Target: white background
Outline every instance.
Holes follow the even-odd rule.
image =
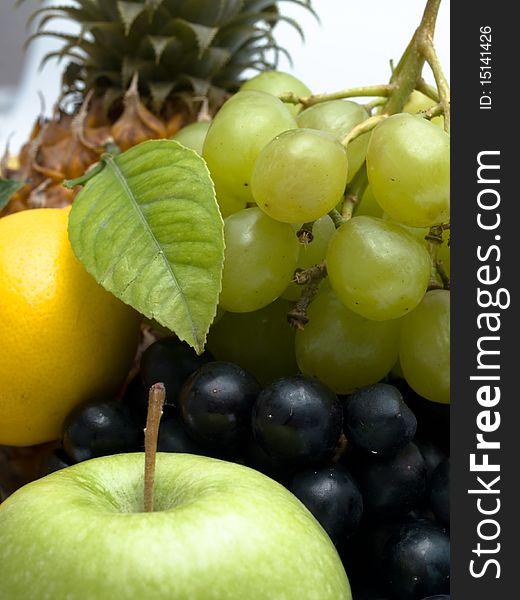
[[[297,6],[286,4],[283,8],[285,14],[295,17],[304,28],[306,39],[303,45],[297,33],[282,23],[278,27],[277,38],[289,51],[293,58],[292,68],[283,57],[278,68],[291,72],[302,80],[315,92],[330,92],[349,87],[385,83],[390,75],[389,59],[398,60],[420,20],[424,4],[424,0],[314,0],[313,4],[320,18],[320,23]],[[0,154],[2,154],[8,138],[11,151],[16,153],[29,134],[33,122],[40,110],[41,104],[39,93],[43,94],[46,115],[50,112],[59,90],[61,66],[52,61],[39,73],[38,66],[42,56],[57,44],[51,39],[35,42],[28,52],[21,84],[16,92],[8,112],[0,114]],[[435,39],[437,51],[449,80],[449,0],[442,0]],[[434,82],[431,73],[425,73],[427,81]],[[2,4],[8,0],[0,0]]]

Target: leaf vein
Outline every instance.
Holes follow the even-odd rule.
[[[178,281],[178,279],[171,265],[166,258],[163,250],[139,207],[139,204],[123,172],[113,157],[109,156],[105,159],[112,171],[125,192],[127,197],[130,201],[131,205],[149,236],[152,240],[161,256],[166,267],[170,274],[181,297],[183,305],[187,314],[194,339],[199,340],[198,332],[189,309],[189,304]]]

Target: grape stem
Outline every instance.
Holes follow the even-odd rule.
[[[372,130],[377,125],[384,120],[390,115],[386,114],[383,114],[381,115],[375,115],[368,118],[357,125],[349,132],[341,142],[343,146],[347,147],[350,142],[362,135]]]
[[[422,79],[422,71],[426,58],[425,53],[429,52],[427,48],[433,47],[433,39],[436,21],[441,0],[428,0],[420,23],[391,77],[390,84],[394,86],[393,92],[389,95],[388,100],[382,112],[389,115],[401,112],[410,95]]]
[[[450,290],[450,279],[445,269],[443,261],[438,259],[436,262],[436,266],[437,272],[442,281],[443,285],[443,289],[448,290]]]
[[[444,110],[441,104],[438,103],[426,110],[418,112],[417,115],[428,120],[434,119],[433,118],[444,114]]]
[[[294,276],[292,281],[298,285],[306,285],[314,281],[321,281],[326,274],[326,266],[324,261],[306,269],[296,269]]]
[[[329,216],[332,220],[334,224],[336,229],[337,229],[347,221],[337,209],[332,209],[328,214]]]
[[[437,257],[438,243],[430,240],[428,242],[428,251],[430,255],[431,262],[431,266],[430,277],[427,289],[429,291],[437,289],[443,289],[443,284],[439,277],[437,266],[439,261]]]
[[[341,142],[344,146],[357,137],[371,130],[388,116],[402,111],[412,92],[417,89],[439,104],[422,115],[426,118],[432,118],[438,114],[444,114],[444,129],[449,132],[450,112],[449,87],[433,45],[435,27],[441,0],[427,0],[421,21],[397,65],[393,69],[389,84],[346,89],[335,93],[322,94],[300,97],[293,93],[285,93],[279,98],[286,103],[299,104],[305,108],[321,102],[352,97],[378,97],[376,105],[380,105],[380,98],[386,98],[381,114],[372,116],[356,126]],[[334,209],[328,213],[337,229],[351,218],[356,204],[362,196],[367,186],[360,173],[366,178],[366,162],[345,190],[341,211]],[[302,329],[308,321],[307,308],[317,292],[321,279],[327,275],[325,267],[318,281],[311,279],[294,308],[288,314],[288,320],[294,327]],[[444,288],[450,284],[441,262],[437,258],[438,241],[429,240],[428,244],[432,261],[432,272],[429,284],[438,287],[442,284]],[[431,68],[436,82],[437,90],[425,82],[422,76],[422,71],[426,61]]]
[[[450,280],[442,262],[438,257],[438,248],[444,242],[442,237],[443,231],[450,228],[450,223],[446,223],[435,226],[432,226],[425,238],[428,244],[428,249],[431,260],[431,269],[430,280],[428,286],[428,290],[439,289],[450,289]]]
[[[368,185],[368,179],[366,167],[366,162],[364,162],[358,170],[346,189],[342,209],[342,216],[344,221],[348,221],[352,217],[356,207],[361,200]]]
[[[356,206],[359,200],[357,196],[350,193],[346,192],[344,198],[342,206],[342,210],[341,214],[345,222],[351,219],[353,215]]]
[[[433,41],[430,37],[426,37],[421,46],[421,50],[433,73],[440,96],[439,100],[443,110],[444,118],[444,130],[449,133],[450,129],[450,92],[448,83],[444,75],[441,64],[436,53]]]
[[[434,31],[441,0],[427,0],[421,22],[397,65],[394,69],[389,83],[376,85],[351,88],[331,93],[315,94],[308,96],[299,96],[292,91],[279,96],[282,101],[291,104],[300,104],[305,108],[321,102],[352,97],[380,97],[387,98],[383,108],[383,114],[389,115],[401,112],[412,92],[417,89],[442,105],[445,118],[445,129],[449,132],[450,112],[449,88],[433,44]],[[425,62],[429,64],[433,72],[437,86],[437,90],[425,83],[422,77],[422,72]]]
[[[382,114],[370,117],[352,129],[341,142],[346,148],[353,139],[371,130],[387,117],[402,110],[410,95],[417,88],[439,103],[440,107],[433,107],[422,116],[426,118],[432,118],[442,113],[445,119],[445,128],[449,128],[449,88],[443,73],[433,45],[433,38],[436,20],[441,0],[427,0],[426,5],[421,22],[397,65],[393,70],[390,82],[386,88],[388,90],[387,99],[384,105]],[[344,197],[343,207],[341,211],[343,218],[348,220],[352,215],[353,201],[357,201],[361,198],[364,191],[355,195],[348,185]],[[426,84],[422,76],[422,70],[426,60],[434,72],[438,90]]]
[[[432,100],[439,103],[439,95],[438,91],[434,87],[429,84],[421,77],[416,84],[416,90],[422,93],[427,96]]]
[[[305,108],[309,107],[316,104],[327,101],[356,97],[371,97],[375,96],[382,97],[387,97],[393,92],[393,85],[389,84],[383,84],[381,85],[364,86],[351,88],[331,93],[314,94],[309,96],[299,96],[293,92],[288,92],[278,97],[284,102],[292,104],[300,104]]]
[[[383,106],[386,102],[386,98],[384,97],[380,97],[382,98],[377,98],[363,105],[364,107],[367,111],[369,114],[375,108],[379,106]]]
[[[316,295],[321,282],[327,275],[326,263],[324,261],[316,265],[307,269],[296,270],[294,278],[294,282],[300,285],[306,285],[300,298],[293,308],[288,312],[287,317],[289,324],[296,329],[303,330],[309,319],[307,313],[308,307]]]
[[[165,400],[165,387],[163,383],[156,383],[149,389],[147,421],[144,432],[145,436],[145,463],[144,486],[144,512],[153,512],[154,500],[154,487],[158,434],[162,411]]]
[[[306,245],[312,242],[314,238],[313,230],[314,222],[308,222],[303,224],[297,233],[297,237],[300,244]]]

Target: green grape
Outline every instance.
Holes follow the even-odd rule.
[[[208,348],[216,359],[236,363],[253,374],[262,384],[266,384],[279,377],[295,375],[298,370],[296,362],[294,348],[295,330],[289,324],[287,320],[287,314],[294,304],[286,300],[279,299],[258,311],[246,313],[234,313],[226,312],[217,324],[213,324],[208,335]]]
[[[392,219],[385,213],[383,213],[382,218],[383,220],[394,223],[398,225],[407,231],[424,246],[427,247],[427,242],[426,237],[429,232],[429,227],[414,227],[402,224],[397,222]]]
[[[442,243],[437,246],[437,258],[442,261],[444,268],[449,278],[450,274],[450,247],[449,243],[450,237],[450,231],[445,229],[442,233]],[[428,241],[426,238],[430,230],[428,227],[420,227],[422,228],[408,226],[400,224],[400,226],[407,230],[411,234],[423,245],[428,249]],[[383,220],[390,220],[387,215],[383,213]]]
[[[194,150],[200,155],[202,155],[203,147],[207,132],[211,123],[210,121],[200,121],[188,125],[180,129],[172,138],[185,146]],[[223,218],[245,208],[246,201],[234,197],[229,193],[216,189],[217,200]]]
[[[357,125],[367,119],[369,115],[365,108],[354,102],[346,100],[333,100],[316,104],[304,110],[297,116],[298,127],[315,129],[328,132],[341,141]],[[353,177],[365,160],[368,145],[370,137],[370,132],[360,136],[348,144],[347,151],[347,156],[349,167],[349,180]]]
[[[216,115],[207,133],[203,149],[203,156],[207,163],[214,182],[220,193],[248,202],[253,202],[250,185],[253,167],[260,150],[275,136],[288,129],[292,129],[297,126],[295,118],[284,104],[277,98],[265,92],[254,90],[245,90],[237,93],[227,100]]]
[[[384,213],[382,209],[375,198],[369,185],[365,191],[360,202],[356,207],[354,212],[355,216],[359,216],[363,215],[367,216],[371,216],[380,218],[384,218]]]
[[[427,249],[402,227],[396,224],[373,217],[359,216],[351,219],[339,228],[330,241],[326,259],[331,286],[347,307],[366,318],[380,321],[399,318],[416,307],[423,297],[427,289],[431,270],[431,262]]]
[[[272,219],[255,207],[242,210],[231,215],[224,221],[225,253],[222,286],[219,303],[224,310],[232,312],[249,312],[257,310],[273,302],[284,290],[293,277],[299,253],[298,241],[291,226]]]
[[[414,89],[403,109],[403,112],[414,114],[429,109],[437,103],[436,102],[424,94]],[[444,117],[438,116],[431,119],[431,122],[444,129]]]
[[[421,227],[413,227],[405,225],[398,224],[415,238],[419,242],[424,246],[427,247],[427,242],[426,237],[429,232],[429,228]]]
[[[422,301],[414,311],[402,319],[401,329],[400,349],[399,353],[401,367],[405,378],[409,385],[420,395],[430,400],[441,403],[450,403],[450,293],[446,290],[432,290],[427,293]]]
[[[225,219],[229,216],[237,212],[246,208],[247,203],[244,199],[236,197],[228,191],[222,189],[216,185],[215,186],[216,198],[223,218]]]
[[[201,121],[192,123],[180,129],[172,138],[185,146],[194,150],[200,155],[202,155],[202,151],[207,132],[210,126],[210,121]]]
[[[428,227],[449,221],[450,168],[450,138],[445,132],[421,117],[400,113],[387,118],[373,130],[367,153],[367,170],[369,183],[373,193],[378,202],[391,219],[400,223],[416,227]]]
[[[449,243],[450,235],[449,230],[443,230],[442,235],[442,244],[439,244],[437,248],[437,258],[442,261],[446,273],[449,278],[450,272],[450,248]],[[428,227],[420,227],[422,228],[408,226],[400,224],[400,226],[407,230],[414,237],[426,248],[428,248],[428,241],[426,238],[430,230]],[[384,220],[389,220],[388,215],[384,214],[383,217]]]
[[[289,73],[272,70],[270,71],[264,71],[253,77],[247,81],[241,86],[240,90],[257,90],[269,93],[277,97],[287,92],[292,92],[298,96],[307,96],[311,95],[311,90],[301,81]],[[292,114],[297,115],[301,110],[301,105],[287,104],[288,108]]]
[[[349,170],[348,182],[350,182],[356,173],[363,164],[365,162],[370,138],[370,132],[368,132],[359,136],[347,144],[347,157],[350,165]]]
[[[328,213],[339,201],[345,189],[347,176],[347,157],[343,147],[331,134],[311,129],[294,129],[282,133],[267,144],[260,153],[255,164],[251,181],[254,199],[260,208],[274,219],[288,223],[296,223],[313,221]]]
[[[184,126],[171,138],[194,150],[200,155],[202,155],[204,142],[211,123],[210,121],[200,121]],[[217,201],[223,218],[224,218],[246,207],[246,201],[235,197],[228,192],[216,188]]]
[[[449,234],[449,230],[444,230],[442,234],[442,243],[437,246],[437,258],[442,261],[446,273],[449,278],[450,272],[450,257]],[[423,245],[428,249],[428,241],[426,238],[429,232],[429,228],[418,228],[401,225],[403,227],[408,231]]]
[[[296,268],[306,269],[323,261],[325,258],[329,241],[335,231],[335,226],[331,219],[327,214],[314,222],[312,233],[314,237],[310,243],[299,243],[299,254]],[[292,301],[296,301],[300,298],[303,287],[295,283],[291,283],[283,293],[282,297]],[[294,226],[295,233],[299,230],[300,225]]]
[[[399,339],[399,322],[395,320],[380,322],[366,319],[350,311],[337,297],[331,289],[319,294],[311,304],[308,310],[309,321],[303,330],[297,331],[295,348],[298,365],[304,374],[315,376],[341,394],[347,394],[360,387],[377,382],[388,373],[397,360]]]

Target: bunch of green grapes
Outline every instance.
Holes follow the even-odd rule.
[[[292,76],[277,71],[263,73],[250,81],[224,104],[211,123],[192,125],[176,134],[178,140],[199,152],[206,161],[215,184],[217,199],[223,216],[226,245],[220,308],[225,314],[211,329],[207,345],[216,358],[241,363],[264,382],[299,371],[319,378],[343,395],[384,378],[397,363],[411,388],[432,401],[449,403],[449,268],[449,136],[443,129],[443,118],[431,122],[420,113],[435,102],[414,91],[401,113],[379,117],[375,127],[365,127],[374,110],[349,99],[325,99],[302,109],[302,105],[281,101],[286,95],[311,96],[306,85]],[[352,210],[340,212],[353,189],[358,197]],[[298,326],[297,332],[289,327],[287,313]]]

